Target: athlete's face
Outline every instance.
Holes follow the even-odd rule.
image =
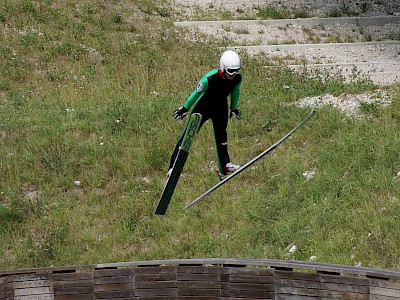
[[[239,69],[226,69],[225,72],[226,78],[229,78],[227,79],[232,80],[236,75],[239,71]]]
[[[231,75],[227,73],[225,74],[227,79],[232,80],[236,75],[236,73],[232,75]]]

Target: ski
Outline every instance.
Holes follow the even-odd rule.
[[[183,208],[183,211],[193,206],[228,181],[239,174],[264,156],[276,148],[283,142],[287,139],[296,131],[310,119],[316,112],[316,108],[314,107],[307,117],[303,120],[294,128],[277,142],[267,149],[251,160],[245,164],[240,167],[237,171],[231,174],[224,178],[218,183],[211,188],[195,200],[193,201]]]
[[[194,139],[194,137],[197,132],[199,128],[202,116],[198,113],[194,113],[190,115],[188,122],[186,126],[185,134],[180,149],[173,165],[172,172],[167,180],[167,181],[156,209],[155,214],[164,215],[166,211],[180,176],[189,153],[190,148]]]

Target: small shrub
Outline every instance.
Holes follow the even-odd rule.
[[[375,102],[370,103],[362,102],[361,102],[359,107],[361,112],[368,115],[375,114],[378,112],[379,108],[379,104]]]
[[[335,34],[331,34],[333,35],[329,35],[326,40],[326,43],[341,43],[342,41],[339,35]]]
[[[9,81],[5,79],[0,79],[0,90],[5,91],[6,91],[10,90],[11,86],[10,81]]]
[[[250,33],[248,28],[246,27],[241,27],[236,29],[233,31],[237,34],[248,34]]]
[[[370,4],[367,2],[363,2],[360,4],[360,8],[362,13],[366,13],[370,7]]]
[[[333,9],[328,11],[327,13],[327,17],[329,18],[333,18],[342,17],[342,15],[340,11],[336,8]]]
[[[31,13],[35,13],[37,9],[33,1],[29,0],[22,0],[21,3],[22,9],[24,12]]]
[[[19,107],[22,106],[27,103],[28,99],[24,92],[19,90],[13,90],[8,93],[8,97],[10,101],[15,107]]]
[[[293,18],[309,18],[309,15],[307,11],[301,11],[295,10],[297,11],[294,11],[292,15],[293,15]]]
[[[224,31],[229,32],[233,31],[232,30],[232,26],[227,25],[223,25],[222,27]]]
[[[171,16],[170,9],[166,7],[156,7],[156,13],[160,16],[164,18],[167,18]]]
[[[257,17],[263,19],[285,19],[289,17],[289,13],[286,12],[282,10],[272,7],[267,7],[265,8],[259,9],[257,12]]]
[[[0,204],[0,232],[1,232],[14,226],[15,224],[20,223],[24,220],[24,215],[23,211],[17,209],[11,208],[7,208]]]
[[[1,11],[0,12],[0,23],[4,23],[6,21],[6,17],[4,13]]]
[[[124,19],[123,18],[122,13],[121,15],[120,13],[115,11],[111,13],[111,19],[112,23],[118,24],[122,24]]]
[[[66,75],[65,70],[60,69],[56,68],[52,68],[48,70],[47,69],[45,76],[46,78],[52,82],[59,82],[63,81],[66,77]]]
[[[85,3],[83,6],[83,8],[86,13],[86,14],[91,15],[95,13],[95,9],[93,4],[91,3]]]

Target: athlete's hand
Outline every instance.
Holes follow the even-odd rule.
[[[241,112],[240,110],[236,108],[237,109],[231,110],[230,114],[230,118],[234,117],[233,116],[237,118],[235,119],[241,120]]]
[[[176,120],[180,120],[184,118],[186,115],[188,111],[188,109],[187,109],[183,106],[179,108],[175,110],[174,109],[173,115]]]

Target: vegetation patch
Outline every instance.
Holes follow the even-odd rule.
[[[163,3],[156,1],[102,1],[88,2],[19,0],[0,1],[0,253],[0,269],[7,269],[159,259],[214,257],[244,257],[307,260],[311,257],[320,262],[398,269],[400,237],[399,151],[400,86],[396,85],[387,90],[393,100],[388,105],[364,104],[358,113],[374,117],[357,119],[348,116],[331,105],[321,107],[315,117],[281,147],[221,188],[198,205],[184,212],[181,208],[218,181],[211,124],[207,123],[197,137],[167,213],[163,218],[153,214],[165,181],[170,153],[185,124],[172,119],[172,111],[182,104],[204,74],[218,65],[221,44],[201,36],[189,39],[185,30],[175,28]],[[325,95],[358,94],[376,90],[376,86],[363,80],[346,81],[339,75],[296,73],[263,54],[252,56],[242,52],[244,78],[239,106],[243,113],[242,121],[230,121],[228,129],[230,153],[234,162],[243,164],[276,142],[309,113],[310,108],[290,105],[300,99]],[[302,175],[311,169],[313,178]]]

